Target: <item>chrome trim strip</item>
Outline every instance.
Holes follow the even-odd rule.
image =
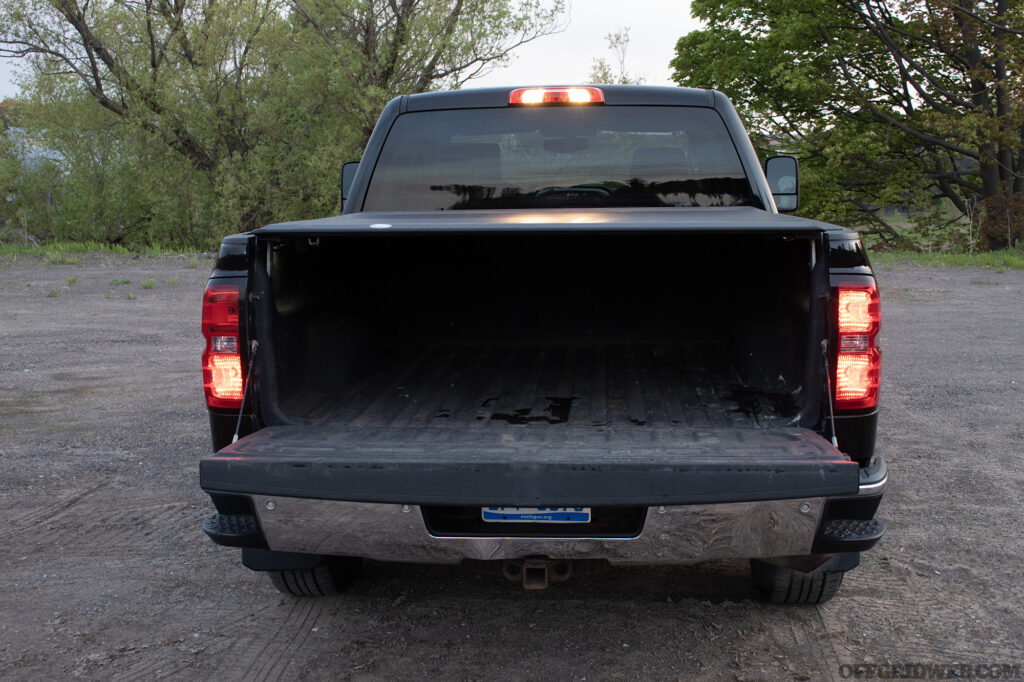
[[[879,455],[876,455],[868,467],[860,470],[859,475],[860,482],[859,486],[858,495],[870,495],[880,493],[886,485],[888,478],[886,461]]]
[[[885,474],[881,480],[874,482],[859,485],[858,495],[872,495],[882,491],[886,484],[888,479],[887,473]]]
[[[642,533],[634,538],[591,538],[569,537],[541,538],[480,537],[460,538],[431,536],[426,529],[420,508],[413,505],[380,504],[255,495],[251,496],[270,550],[318,554],[356,556],[378,560],[429,563],[457,563],[465,559],[516,559],[538,554],[554,559],[605,559],[614,564],[690,564],[712,559],[769,557],[810,554],[825,498],[817,498],[649,508]]]

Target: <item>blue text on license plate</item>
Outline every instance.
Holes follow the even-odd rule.
[[[482,520],[489,522],[563,523],[589,523],[591,519],[591,508],[585,507],[482,507]]]

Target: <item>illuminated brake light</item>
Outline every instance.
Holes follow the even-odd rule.
[[[509,97],[509,105],[569,104],[585,104],[604,103],[603,91],[595,87],[580,87],[519,88],[511,91]]]
[[[203,355],[203,375],[204,391],[208,405],[215,408],[240,409],[244,393],[244,380],[239,339],[239,321],[240,291],[238,285],[210,284],[205,291],[203,304],[202,331],[207,343]]]
[[[861,288],[857,289],[844,287],[839,289],[838,310],[838,321],[840,334],[847,334],[860,333],[865,334],[872,333],[879,321],[879,312],[877,292],[872,296],[872,288]]]
[[[876,348],[872,352],[864,353],[839,353],[837,361],[836,402],[846,407],[871,407],[876,404],[880,375],[880,355]]]
[[[880,381],[881,353],[875,344],[880,325],[880,308],[877,288],[874,283],[845,283],[838,286],[836,318],[838,330],[838,351],[836,363],[834,406],[838,409],[865,409],[877,406]]]
[[[538,104],[543,102],[544,96],[544,91],[540,89],[530,89],[523,91],[514,91],[510,96],[510,104]]]
[[[211,354],[208,366],[211,374],[210,391],[211,395],[218,399],[228,401],[242,401],[244,386],[242,375],[240,356],[236,354],[232,355]]]
[[[571,103],[589,103],[597,101],[603,101],[603,93],[600,91],[596,91],[596,96],[592,90],[584,88],[572,88],[568,90],[568,98]]]

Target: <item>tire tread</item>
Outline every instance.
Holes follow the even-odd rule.
[[[793,569],[760,562],[752,562],[752,572],[755,582],[769,602],[780,604],[821,604],[833,598],[841,587],[845,571],[818,571],[807,573]]]
[[[329,596],[337,594],[340,590],[331,576],[329,566],[322,564],[308,569],[273,571],[268,572],[271,582],[278,591],[295,596]]]
[[[267,571],[270,581],[279,592],[299,597],[333,596],[341,593],[360,572],[360,560],[351,558],[339,558],[326,560],[310,568],[286,570]]]

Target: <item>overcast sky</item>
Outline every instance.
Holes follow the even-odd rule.
[[[538,39],[520,48],[513,55],[510,65],[469,83],[467,87],[514,85],[572,84],[584,82],[590,74],[593,58],[605,58],[617,69],[614,56],[607,46],[606,34],[629,28],[630,43],[626,55],[626,68],[631,75],[643,77],[648,85],[670,85],[670,63],[678,38],[699,26],[690,16],[690,0],[572,0],[570,23],[567,31]]]
[[[0,99],[14,96],[18,94],[18,88],[12,83],[13,75],[13,66],[16,60],[0,59]]]
[[[589,75],[594,57],[603,57],[615,66],[613,53],[607,48],[606,34],[630,28],[630,42],[626,57],[626,66],[631,75],[643,77],[648,85],[671,85],[669,62],[674,54],[674,46],[679,37],[698,26],[689,16],[690,0],[571,0],[570,25],[566,31],[539,39],[520,48],[514,53],[510,64],[482,78],[470,82],[467,87],[514,85],[573,84],[584,82]],[[13,83],[12,61],[0,59],[0,98],[15,96],[19,90]]]

